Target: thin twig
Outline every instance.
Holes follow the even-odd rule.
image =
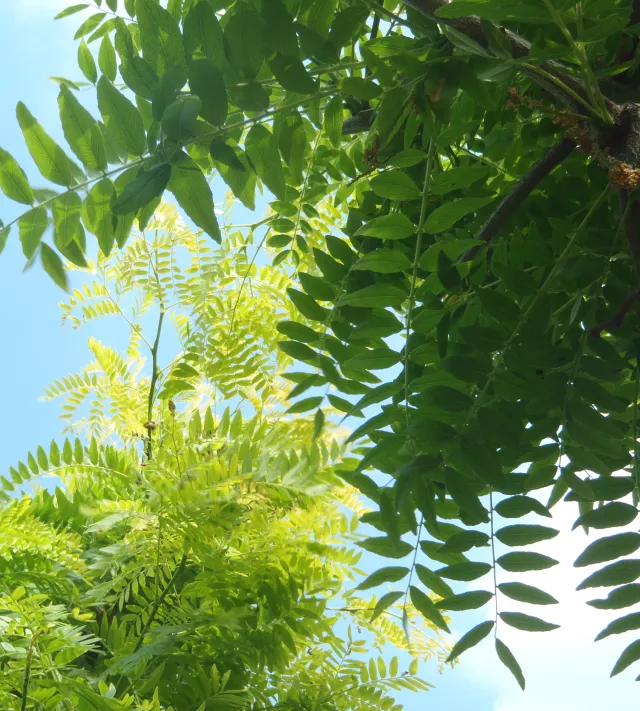
[[[158,352],[163,322],[165,314],[163,307],[161,305],[159,316],[156,337],[151,351],[152,361],[152,371],[151,380],[148,397],[147,418],[147,428],[148,432],[146,454],[148,461],[152,456],[152,444],[153,424],[152,420],[153,414],[153,408],[156,386],[159,374],[158,365]]]

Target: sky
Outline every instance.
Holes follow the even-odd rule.
[[[401,695],[407,711],[437,709],[444,711],[587,711],[618,706],[631,708],[637,697],[633,669],[609,681],[609,671],[623,648],[634,639],[633,633],[615,636],[594,644],[592,639],[610,620],[606,613],[585,605],[583,600],[601,596],[575,593],[575,587],[584,576],[584,569],[572,569],[572,562],[587,544],[583,531],[569,532],[577,511],[556,509],[553,525],[563,531],[559,537],[535,549],[561,561],[561,565],[522,581],[531,582],[553,594],[562,604],[533,610],[513,604],[510,609],[528,612],[563,625],[559,630],[546,633],[524,633],[500,624],[500,636],[517,656],[528,683],[524,695],[508,672],[498,661],[489,640],[463,655],[457,667],[439,676],[434,664],[422,665],[420,675],[437,686],[432,692]],[[126,330],[115,320],[104,319],[76,331],[61,325],[59,303],[63,294],[37,266],[23,274],[24,259],[14,230],[0,259],[0,331],[4,348],[0,349],[0,383],[2,398],[0,437],[0,472],[4,472],[29,450],[58,436],[62,428],[56,403],[45,403],[39,400],[49,381],[80,369],[91,359],[86,340],[93,335],[118,348],[125,344]],[[37,172],[28,155],[15,119],[14,106],[21,99],[57,140],[62,140],[57,114],[57,85],[46,78],[50,76],[81,77],[76,64],[76,43],[71,39],[82,15],[53,23],[52,17],[63,7],[79,0],[0,0],[0,84],[3,100],[0,106],[0,145],[14,155],[33,183],[38,186]],[[454,638],[494,613],[491,605],[478,612],[455,614],[453,625]],[[17,215],[11,201],[0,195],[0,216],[6,221]],[[492,589],[489,579],[474,581],[473,589]],[[363,562],[373,570],[377,561],[368,556]],[[77,275],[71,275],[72,286],[77,286]]]

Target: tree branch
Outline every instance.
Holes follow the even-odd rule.
[[[621,208],[623,212],[623,224],[629,247],[630,253],[640,282],[640,203],[636,200],[631,201],[628,192],[624,190],[619,191]]]
[[[517,211],[526,198],[531,194],[536,187],[553,169],[559,165],[569,156],[576,146],[572,140],[565,137],[532,166],[526,174],[515,186],[509,194],[504,197],[495,210],[485,223],[477,235],[477,239],[482,240],[485,244],[476,246],[469,250],[461,257],[460,262],[466,262],[472,260],[484,245],[488,245],[499,231]]]
[[[152,372],[148,398],[147,419],[145,426],[148,432],[146,452],[147,461],[152,458],[152,437],[155,426],[152,420],[153,412],[153,405],[156,386],[159,374],[158,363],[158,353],[161,334],[164,317],[164,307],[161,305],[155,341],[151,350],[152,362]]]

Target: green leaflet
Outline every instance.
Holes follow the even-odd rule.
[[[339,94],[329,100],[325,107],[323,122],[323,130],[331,142],[335,148],[340,147],[343,118],[343,107],[342,98]]]
[[[30,154],[42,176],[46,179],[58,185],[71,186],[76,182],[77,168],[58,145],[47,134],[22,102],[19,102],[16,110],[17,118]]]
[[[600,538],[589,545],[577,559],[574,563],[574,567],[582,567],[611,560],[620,557],[634,553],[640,546],[640,534],[632,532],[628,532],[606,537]]]
[[[543,516],[550,517],[551,515],[547,509],[537,500],[527,496],[515,496],[503,500],[495,506],[495,511],[501,516],[505,518],[519,518],[530,513],[536,513]]]
[[[400,213],[396,213],[372,219],[361,227],[355,232],[356,236],[369,236],[387,240],[399,240],[404,239],[412,235],[416,230],[415,224],[404,215]]]
[[[638,512],[635,506],[621,502],[614,501],[601,506],[586,513],[579,517],[573,525],[573,529],[582,526],[599,529],[628,525],[637,517]]]
[[[439,628],[449,633],[450,631],[442,615],[438,609],[425,593],[411,584],[410,589],[411,601],[418,611],[427,619],[433,622]]]
[[[362,100],[367,101],[377,98],[381,94],[382,90],[380,86],[370,79],[354,76],[341,79],[340,88],[343,93],[348,94]]]
[[[480,608],[489,602],[494,594],[487,591],[469,591],[441,600],[436,603],[438,608],[447,610],[458,611],[463,611]]]
[[[88,81],[95,84],[97,80],[97,67],[94,58],[84,39],[80,43],[78,49],[78,64],[82,72]]]
[[[307,318],[314,321],[325,322],[328,315],[328,311],[322,307],[311,297],[304,293],[292,288],[288,288],[287,293],[289,297],[301,314]]]
[[[496,531],[496,538],[502,543],[509,546],[515,546],[528,545],[553,538],[560,534],[558,530],[547,527],[536,525],[515,525],[504,527]]]
[[[100,129],[96,121],[75,97],[70,89],[62,84],[58,100],[60,117],[65,138],[74,153],[86,168],[96,171],[106,170],[107,163],[104,143]]]
[[[40,244],[42,237],[48,226],[48,217],[46,208],[42,207],[36,207],[23,214],[18,221],[19,234],[23,252],[26,259],[31,259],[36,252]]]
[[[557,565],[558,561],[545,555],[532,552],[513,552],[500,556],[496,561],[499,566],[510,572],[523,572],[535,570],[543,570]]]
[[[297,414],[304,413],[317,408],[321,405],[323,398],[321,395],[307,398],[296,403],[288,408],[285,414]]]
[[[167,187],[175,196],[179,204],[191,220],[217,242],[221,243],[221,236],[215,212],[212,191],[199,166],[186,153],[182,152],[173,157],[172,161],[171,174]]]
[[[208,2],[197,2],[190,9],[184,21],[184,42],[187,53],[192,56],[197,50],[201,50],[204,56],[214,62],[216,66],[220,67],[224,59],[223,33],[217,18]]]
[[[7,197],[14,201],[29,205],[33,205],[34,201],[34,197],[26,175],[15,159],[7,152],[0,148],[0,188]]]
[[[277,140],[272,134],[267,127],[261,124],[255,124],[250,130],[245,139],[245,146],[247,154],[255,167],[257,173],[268,189],[279,199],[285,199],[285,180],[278,148]]]
[[[640,659],[640,640],[636,640],[627,646],[616,662],[611,672],[610,676],[613,677],[625,670],[629,666]]]
[[[560,625],[547,622],[537,617],[515,612],[502,612],[498,614],[505,623],[517,629],[532,632],[540,632],[551,631],[560,627]]]
[[[402,358],[400,354],[395,352],[388,348],[379,348],[363,352],[345,361],[343,365],[348,368],[361,369],[386,369],[400,362]]]
[[[100,248],[105,255],[109,255],[113,246],[115,236],[112,217],[116,192],[113,182],[106,178],[104,178],[93,185],[82,205],[82,218],[86,229],[97,237]]]
[[[115,50],[108,34],[102,38],[98,56],[98,64],[103,75],[111,82],[115,81],[117,72],[117,60]]]
[[[595,641],[598,641],[614,634],[619,634],[633,630],[640,629],[640,613],[636,612],[617,619],[612,622],[596,636]]]
[[[455,190],[463,189],[482,179],[487,177],[491,171],[487,166],[472,166],[470,167],[458,167],[439,174],[434,177],[431,188],[432,193],[438,195],[443,195]]]
[[[475,580],[485,575],[490,571],[492,566],[488,563],[472,562],[467,562],[450,565],[435,571],[440,577],[467,582]]]
[[[68,291],[68,282],[66,272],[62,261],[56,252],[46,243],[42,243],[41,246],[40,254],[44,270],[61,289]],[[45,465],[41,464],[42,468],[46,469],[46,459],[44,459]]]
[[[468,551],[473,547],[486,546],[489,542],[489,536],[485,533],[478,531],[471,530],[467,531],[463,531],[452,536],[441,546],[440,551],[445,552],[462,553]]]
[[[179,143],[184,143],[195,134],[198,116],[201,110],[202,103],[198,97],[192,96],[179,98],[168,106],[163,112],[162,121],[162,126],[168,137]]]
[[[67,246],[74,238],[80,226],[80,221],[82,201],[79,195],[75,192],[69,192],[59,196],[51,205],[54,227],[54,237],[55,243],[58,248]]]
[[[402,171],[398,169],[383,171],[369,181],[373,192],[382,197],[398,201],[410,201],[420,197],[421,191],[411,178]]]
[[[234,6],[233,11],[225,25],[224,30],[225,47],[227,58],[232,67],[248,80],[256,78],[262,66],[264,59],[264,36],[266,29],[261,16],[246,2],[240,2]]]
[[[494,621],[485,621],[476,626],[460,638],[460,640],[455,644],[448,657],[446,662],[450,662],[459,657],[463,652],[476,645],[486,637],[491,631],[494,625]]]
[[[370,575],[362,582],[357,587],[358,590],[365,590],[387,582],[396,582],[404,578],[409,573],[409,569],[404,567],[395,567],[391,566],[380,569]]]
[[[170,13],[153,0],[136,0],[136,12],[140,33],[140,40],[144,59],[148,62],[160,78],[170,69],[177,69],[181,74],[186,75],[186,61],[182,38],[178,25]]]
[[[142,118],[137,108],[122,94],[116,89],[106,77],[101,77],[97,84],[98,105],[107,129],[114,142],[129,154],[140,156],[146,152],[147,148],[144,126]]]
[[[404,594],[403,592],[389,592],[381,597],[376,604],[370,620],[372,622],[376,619],[389,607],[399,600]]]
[[[520,666],[510,650],[502,641],[496,638],[495,643],[496,652],[500,660],[511,672],[517,681],[520,687],[524,692],[525,688],[525,679]]]
[[[640,584],[636,583],[625,585],[612,590],[605,599],[596,599],[588,601],[587,604],[598,609],[618,609],[634,605],[640,601]]]
[[[268,65],[278,82],[285,90],[301,94],[311,94],[318,90],[317,84],[308,73],[300,59],[296,56],[286,56],[277,52],[267,60]]]
[[[359,547],[381,556],[391,558],[402,558],[413,551],[413,547],[408,543],[401,540],[397,540],[387,537],[372,537],[364,540],[358,543]]]
[[[640,575],[640,560],[636,559],[627,559],[610,564],[594,573],[583,581],[576,589],[581,590],[593,587],[607,587],[634,582]]]
[[[557,600],[547,593],[533,586],[521,583],[512,582],[510,583],[502,583],[498,585],[499,590],[505,595],[510,598],[522,602],[539,605],[558,604]]]
[[[356,306],[373,308],[390,306],[399,307],[406,298],[406,294],[402,290],[397,287],[380,284],[366,287],[355,292],[341,296],[337,303],[337,307],[348,306]]]
[[[492,200],[489,198],[461,198],[456,200],[448,201],[431,212],[428,216],[424,226],[425,232],[429,234],[436,234],[442,232],[451,228],[467,215],[477,211],[488,204]]]
[[[216,126],[223,125],[226,121],[228,109],[226,90],[222,74],[213,61],[208,59],[192,60],[189,66],[189,84],[191,91],[197,95],[201,102],[200,115],[207,121]]]
[[[305,163],[305,151],[307,144],[307,136],[304,127],[304,123],[301,116],[298,112],[293,112],[285,117],[280,127],[279,138],[279,148],[282,155],[291,172],[294,184],[298,185],[302,182]]]
[[[167,164],[160,164],[143,172],[137,177],[127,184],[122,192],[113,203],[113,209],[116,215],[123,215],[135,212],[148,204],[163,193],[171,177],[171,166]]]

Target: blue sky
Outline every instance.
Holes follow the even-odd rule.
[[[593,636],[609,622],[607,616],[584,605],[585,597],[573,592],[582,575],[574,573],[571,563],[586,544],[582,532],[568,533],[574,516],[572,511],[553,523],[564,532],[539,550],[560,560],[564,564],[536,576],[536,583],[563,601],[560,605],[542,610],[541,616],[564,625],[559,631],[542,634],[527,634],[502,626],[501,635],[518,658],[527,678],[527,691],[524,695],[496,658],[490,643],[485,643],[463,656],[460,665],[439,677],[434,665],[424,665],[420,673],[437,688],[427,694],[404,694],[402,701],[410,711],[434,708],[449,711],[584,711],[628,705],[638,698],[632,671],[610,681],[607,674],[621,650],[635,637],[623,634],[593,645]],[[0,468],[3,472],[36,445],[48,442],[61,432],[57,404],[38,401],[46,385],[53,379],[78,370],[90,359],[86,340],[93,335],[116,347],[123,345],[127,333],[117,321],[102,320],[95,326],[76,330],[61,327],[59,304],[62,294],[37,266],[23,274],[24,261],[15,230],[0,260],[0,328],[4,345],[0,353],[0,366],[2,393],[2,426],[0,430]],[[62,141],[57,115],[57,85],[46,78],[51,75],[79,78],[73,34],[78,24],[77,17],[53,23],[53,14],[72,1],[64,0],[1,0],[0,5],[0,54],[2,101],[0,108],[0,145],[14,155],[36,186],[39,182],[15,120],[14,106],[21,99],[54,137]],[[484,613],[466,613],[455,616],[454,631],[458,635],[484,619]],[[0,194],[0,216],[6,221],[15,216],[14,205]],[[473,585],[482,589],[483,579]]]

